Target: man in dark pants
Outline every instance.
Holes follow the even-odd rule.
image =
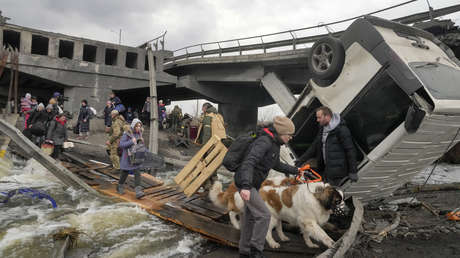
[[[333,113],[328,107],[322,106],[316,110],[317,121],[320,125],[320,129],[314,141],[310,147],[296,162],[296,166],[301,166],[307,161],[312,158],[316,158],[318,165],[318,169],[325,181],[335,186],[339,186],[346,177],[355,182],[358,180],[356,154],[350,131],[337,113]]]
[[[280,146],[288,142],[292,137],[295,131],[295,127],[293,123],[289,118],[277,116],[274,119],[273,125],[263,129],[258,133],[257,137],[251,144],[240,167],[235,174],[235,183],[244,202],[244,208],[241,220],[241,224],[239,248],[240,257],[263,257],[263,251],[271,215],[265,203],[258,192],[261,185],[268,175],[270,169],[274,169],[286,174],[298,174],[298,168],[280,162]]]

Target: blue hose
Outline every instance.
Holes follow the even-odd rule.
[[[2,194],[7,196],[4,200],[0,201],[0,203],[4,203],[6,204],[9,200],[10,198],[17,194],[22,194],[31,198],[46,199],[50,201],[52,205],[53,208],[57,208],[57,204],[55,200],[49,195],[45,193],[39,191],[35,189],[27,188],[21,188],[13,190],[12,190],[8,192],[0,192]]]

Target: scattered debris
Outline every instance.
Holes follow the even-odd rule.
[[[83,232],[76,229],[77,228],[71,227],[61,229],[58,233],[53,234],[53,240],[55,241],[62,240],[66,240],[68,237],[69,239],[69,248],[73,248],[77,246],[77,242],[80,235],[84,233]]]
[[[434,208],[428,203],[424,202],[421,202],[421,205],[433,214],[438,217],[439,215],[439,211],[438,211]]]
[[[446,214],[446,215],[448,219],[448,220],[459,221],[460,221],[460,207],[453,210],[453,211]],[[458,226],[460,225],[460,224],[455,225]]]

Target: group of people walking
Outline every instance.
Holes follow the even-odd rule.
[[[66,124],[67,119],[62,109],[58,104],[61,96],[60,92],[55,92],[51,98],[50,98],[46,107],[43,103],[37,103],[37,99],[28,92],[21,100],[21,113],[24,117],[24,127],[23,134],[29,139],[39,146],[46,141],[54,146],[52,157],[58,159],[62,151],[64,142],[68,139]]]
[[[108,135],[108,139],[106,142],[107,147],[112,163],[113,168],[119,171],[120,175],[119,181],[117,187],[117,192],[122,195],[124,194],[124,185],[129,174],[134,173],[134,181],[136,198],[140,198],[144,195],[142,185],[141,187],[140,164],[133,163],[132,158],[133,154],[132,151],[133,145],[144,144],[143,133],[143,124],[139,118],[134,118],[128,123],[123,114],[126,115],[125,110],[119,105],[122,105],[120,99],[112,93],[104,110],[104,121]]]

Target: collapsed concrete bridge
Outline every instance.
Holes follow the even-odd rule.
[[[161,50],[154,51],[156,71],[157,89],[159,98],[168,98],[174,100],[182,100],[204,98],[219,103],[219,110],[224,116],[229,126],[228,131],[233,137],[239,132],[249,130],[257,122],[257,107],[277,103],[285,113],[289,113],[296,100],[295,95],[300,93],[311,76],[307,62],[311,44],[320,38],[331,35],[330,33],[296,38],[296,32],[326,26],[322,25],[259,36],[193,45],[175,51]],[[54,33],[3,23],[0,27],[0,44],[19,49],[19,96],[29,92],[39,97],[39,101],[46,101],[54,91],[59,91],[69,98],[64,108],[72,112],[77,112],[82,99],[87,99],[91,105],[101,111],[111,90],[119,92],[124,102],[133,107],[141,107],[145,97],[149,95],[148,67],[145,49],[119,45]],[[396,19],[396,21],[406,24],[410,24],[455,12],[460,11],[460,4],[430,12],[420,13]],[[0,102],[6,103],[8,92],[9,72],[5,72],[0,79]],[[288,39],[280,39],[268,42],[267,37],[288,35]],[[342,32],[335,32],[332,36],[339,36]]]

